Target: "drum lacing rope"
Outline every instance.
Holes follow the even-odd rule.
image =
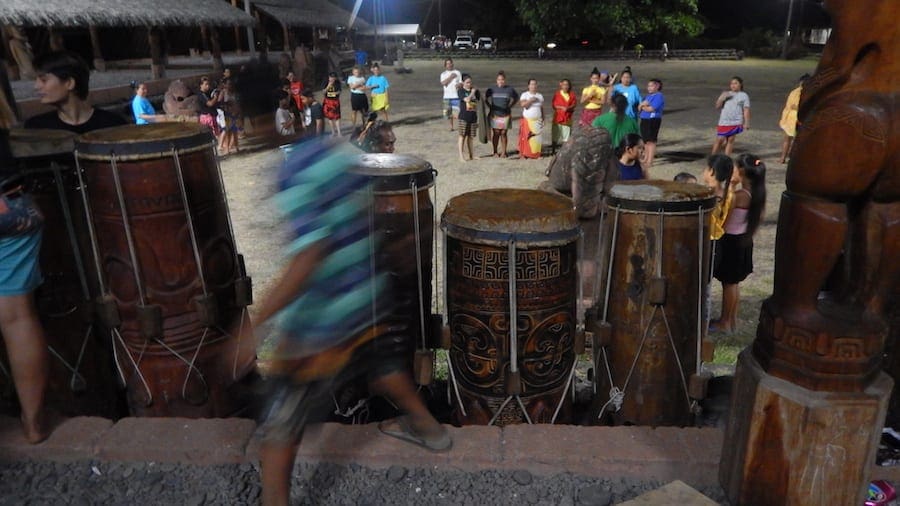
[[[190,204],[188,197],[179,155],[175,146],[173,145],[171,150],[178,179],[178,183],[190,238],[192,250],[201,286],[204,296],[208,296],[208,291],[198,244],[196,236]]]
[[[133,237],[130,228],[130,222],[119,175],[117,168],[116,156],[113,151],[111,154],[111,168],[119,204],[130,257],[132,262],[132,269],[138,291],[139,299],[142,306],[146,305],[145,300],[143,286],[141,279],[140,270],[135,249]]]
[[[212,141],[212,146],[214,150],[214,154],[213,158],[216,169],[216,174],[222,194],[222,203],[226,222],[233,246],[233,252],[236,269],[240,269],[241,264],[237,244],[237,237],[234,232],[233,222],[230,215],[227,194],[224,179],[219,161],[216,143]],[[243,324],[245,316],[250,316],[246,306],[244,306],[241,315],[241,320],[238,335],[236,336],[237,344],[236,342],[233,364],[233,379],[236,379],[236,374],[237,364],[240,352],[240,344],[242,337]],[[241,275],[246,275],[242,271]],[[228,335],[224,331],[223,334]]]
[[[111,335],[113,354],[115,364],[123,384],[127,385],[127,381],[118,358],[116,339],[120,343],[126,355],[133,366],[134,372],[140,380],[147,394],[147,399],[145,406],[151,405],[153,401],[153,395],[148,384],[141,371],[139,365],[143,355],[143,349],[137,361],[133,357],[117,328],[111,328]],[[146,342],[143,344],[146,346]]]
[[[607,271],[602,320],[602,323],[608,323],[608,313],[611,283],[611,277],[614,263],[616,246],[616,239],[618,230],[620,206],[615,207],[615,214],[612,234],[610,240],[610,251]],[[607,352],[605,346],[599,346],[607,374],[610,387],[609,396],[609,400],[604,404],[597,418],[601,418],[607,407],[611,404],[615,407],[614,411],[619,411],[623,405],[624,397],[624,392],[616,387],[612,375]],[[593,350],[594,358],[593,363],[597,363],[596,354],[598,350]],[[596,395],[596,384],[593,391]],[[600,239],[602,242],[602,235]]]
[[[369,409],[368,404],[371,397],[361,399],[353,406],[342,411],[336,397],[332,393],[332,397],[335,407],[334,414],[346,418],[353,418],[353,424],[364,423],[368,420]]]
[[[421,338],[421,344],[423,350],[427,349],[427,343],[425,329],[424,295],[423,290],[422,253],[421,248],[418,197],[418,189],[415,177],[410,177],[410,186],[412,194],[414,226],[416,265],[418,299],[417,304],[418,308]]]
[[[514,233],[508,242],[508,269],[509,291],[509,318],[508,320],[509,332],[510,373],[514,374],[518,372],[518,347],[517,324],[518,320],[516,282],[517,270],[516,247],[516,238]],[[514,394],[507,397],[492,417],[488,425],[492,425],[503,411],[510,400],[515,399],[523,414],[527,423],[532,424],[532,422],[521,398],[519,394]]]
[[[87,186],[84,181],[77,149],[74,153],[76,172],[85,213],[87,217],[86,221],[91,244],[97,278],[101,293],[105,296],[111,296],[105,283],[100,259],[99,244],[93,222],[93,216],[87,192]],[[115,365],[123,386],[127,381],[118,359],[116,339],[120,342],[146,390],[149,398],[152,402],[152,394],[146,381],[139,369],[137,364],[131,356],[117,328],[111,328],[110,333],[111,346],[113,351]]]
[[[82,295],[83,301],[90,301],[90,295],[80,249],[75,232],[72,216],[64,186],[59,165],[55,162],[51,162],[51,171],[54,177],[57,193],[63,213],[68,239],[72,249]],[[69,386],[72,391],[83,390],[87,385],[85,377],[79,372],[84,356],[88,340],[93,333],[93,323],[89,323],[83,338],[75,365],[72,365],[51,346],[47,346],[49,352],[57,358],[72,375],[69,382]],[[59,317],[78,311],[77,305]]]
[[[702,367],[702,328],[704,324],[702,316],[702,308],[704,301],[703,265],[705,256],[704,253],[704,215],[702,206],[698,206],[698,211],[698,264],[698,292],[696,325],[697,331],[696,368],[695,372],[700,375]]]

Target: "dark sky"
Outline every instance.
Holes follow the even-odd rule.
[[[379,6],[387,23],[424,23],[423,29],[427,35],[437,33],[439,3],[445,34],[452,34],[456,29],[475,28],[487,17],[499,16],[512,9],[512,0],[363,0],[360,15],[370,22],[373,18],[373,9]],[[779,32],[783,30],[787,16],[789,0],[699,0],[700,13],[706,19],[710,34],[715,37],[734,37],[743,27],[762,27]],[[794,21],[817,25],[827,24],[827,17],[822,15],[821,0],[794,0]],[[355,0],[332,0],[348,10],[352,10]]]

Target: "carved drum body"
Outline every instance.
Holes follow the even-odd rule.
[[[570,199],[536,190],[491,189],[462,194],[449,201],[442,217],[442,227],[446,235],[446,304],[451,335],[450,357],[456,417],[462,424],[473,424],[568,421],[572,414],[568,391],[576,358],[573,347],[576,330],[577,268],[577,242],[581,232]]]
[[[663,181],[631,181],[614,184],[607,199],[606,230],[611,232],[602,239],[608,265],[601,266],[600,301],[596,310],[601,322],[594,350],[594,376],[598,398],[595,409],[598,418],[610,413],[614,423],[645,425],[686,425],[692,422],[692,401],[689,394],[689,383],[692,375],[698,372],[702,297],[709,274],[709,214],[716,203],[710,189],[697,185]],[[616,412],[616,403],[612,390],[620,392],[621,408]]]
[[[226,416],[242,408],[231,387],[251,370],[256,357],[239,353],[237,339],[228,334],[240,325],[248,325],[245,306],[250,303],[249,282],[235,246],[221,179],[214,151],[214,139],[204,126],[170,123],[99,130],[82,136],[76,144],[76,156],[84,172],[101,273],[101,295],[115,304],[120,322],[115,328],[117,364],[127,383],[129,404],[134,415],[203,417]]]

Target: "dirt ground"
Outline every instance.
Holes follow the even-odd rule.
[[[782,134],[777,124],[786,97],[801,74],[814,71],[816,59],[787,62],[751,59],[740,61],[563,61],[474,59],[457,61],[457,68],[473,76],[475,87],[483,89],[491,85],[498,70],[506,71],[508,83],[522,92],[529,78],[537,78],[540,89],[548,103],[562,78],[571,78],[576,89],[583,87],[593,66],[614,72],[629,64],[642,90],[650,77],[663,79],[666,104],[657,157],[651,176],[669,180],[681,170],[700,176],[712,143],[718,115],[713,103],[720,92],[726,89],[731,76],[741,76],[751,100],[751,128],[737,138],[735,154],[751,151],[768,164],[768,198],[765,220],[755,238],[754,273],[742,284],[738,331],[732,336],[714,336],[718,342],[715,363],[733,365],[737,353],[753,339],[761,301],[772,292],[774,239],[780,195],[784,189],[785,166],[779,163]],[[430,162],[438,172],[434,199],[438,219],[449,197],[484,188],[535,188],[543,181],[549,155],[539,160],[503,159],[491,157],[490,145],[475,144],[475,161],[460,162],[456,150],[457,135],[440,116],[441,89],[437,79],[443,67],[440,61],[405,61],[411,73],[397,74],[392,67],[384,67],[391,84],[391,118],[398,139],[396,152],[418,156]],[[221,161],[239,246],[255,284],[255,298],[261,300],[283,264],[281,231],[270,202],[275,172],[282,158],[278,149],[230,156]],[[713,315],[717,315],[721,292],[716,282],[713,293]],[[349,132],[349,101],[345,93],[343,128]],[[441,252],[435,258],[435,273],[442,272]],[[515,149],[514,130],[510,133],[510,150]],[[441,300],[442,288],[437,286],[436,305]],[[549,127],[543,140],[549,145]],[[439,274],[434,282],[440,286]]]

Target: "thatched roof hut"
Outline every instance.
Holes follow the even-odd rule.
[[[326,0],[253,0],[252,5],[261,11],[277,20],[283,25],[293,27],[328,27],[347,26],[351,13]],[[355,24],[356,28],[368,27],[368,23],[357,17]]]
[[[102,26],[197,26],[203,24],[214,26],[251,26],[255,24],[254,18],[223,0],[1,0],[0,5],[0,24],[34,26],[75,27]]]

